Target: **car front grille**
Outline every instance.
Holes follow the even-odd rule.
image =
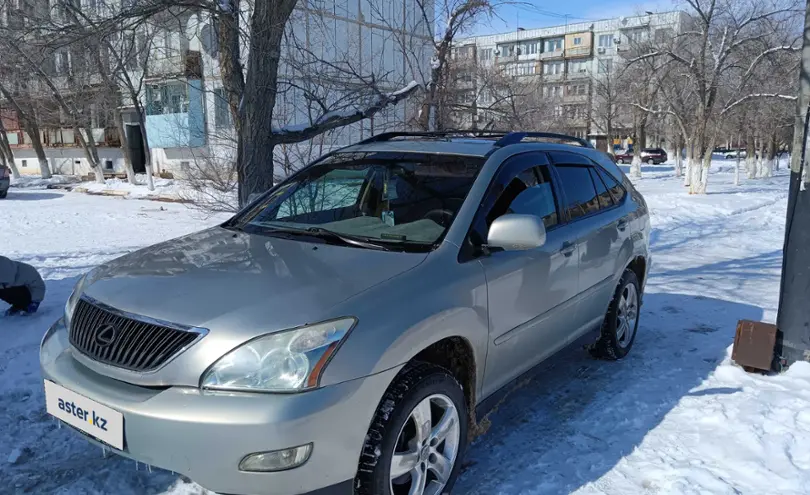
[[[94,360],[98,362],[133,371],[146,372],[158,369],[200,337],[201,333],[190,328],[173,328],[165,324],[127,315],[82,298],[78,302],[71,318],[69,339],[74,348]]]

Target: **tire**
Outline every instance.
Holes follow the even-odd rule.
[[[460,471],[461,460],[466,449],[468,426],[466,400],[461,386],[447,369],[427,363],[415,363],[407,366],[389,387],[382,399],[373,419],[361,454],[355,485],[357,495],[400,495],[408,492],[415,479],[412,473],[422,472],[426,482],[433,483],[434,488],[441,485],[437,473],[439,468],[445,475],[446,481],[440,493],[449,493]],[[417,406],[424,406],[427,400],[432,428],[422,447],[413,447],[418,434],[412,414],[417,414]],[[434,443],[433,436],[441,419],[454,419],[453,411],[441,407],[450,404],[455,408],[457,429],[453,430],[451,420],[444,440]],[[391,481],[394,452],[404,453],[410,451],[412,456],[398,455],[404,462],[403,474]],[[451,462],[443,464],[446,468],[437,467],[438,453],[445,459],[451,458]],[[403,441],[407,439],[413,440],[406,445]]]
[[[654,160],[652,159],[647,159],[646,162],[647,165],[651,165],[655,164]]]
[[[591,353],[596,357],[609,360],[623,359],[630,351],[634,343],[637,334],[640,312],[641,293],[637,276],[632,270],[626,269],[616,289],[600,331],[600,335],[597,341],[591,348]],[[621,307],[631,297],[635,296],[635,316],[633,322],[627,322],[627,326],[623,330],[621,325],[624,318],[627,318],[621,314],[627,310]]]
[[[621,159],[618,159],[618,163],[621,164],[625,164],[625,160],[623,158],[619,158]]]
[[[0,192],[0,199],[3,199],[7,197],[8,191],[2,191],[4,192]]]

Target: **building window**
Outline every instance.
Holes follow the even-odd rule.
[[[545,52],[556,52],[562,50],[562,41],[564,40],[557,38],[559,39],[551,39],[545,41]]]
[[[228,128],[232,126],[231,114],[229,105],[226,96],[224,88],[216,88],[214,91],[214,103],[215,125],[216,128]]]
[[[23,168],[27,168],[28,164],[27,166],[27,160],[25,159],[24,158],[21,162],[22,169]]]
[[[527,53],[530,54],[536,54],[537,52],[538,45],[536,42],[528,45],[528,48]]]
[[[573,44],[576,46],[578,46],[582,44],[582,38],[580,37],[575,37],[573,41]]]
[[[607,35],[600,35],[598,39],[598,46],[600,47],[607,48],[611,48],[613,45],[613,35],[609,34],[605,34]]]
[[[627,37],[630,42],[637,43],[644,42],[647,38],[647,31],[642,29],[635,30],[627,32]]]
[[[492,59],[493,49],[491,48],[486,48],[488,49],[484,49],[480,50],[480,59],[483,61],[488,61]]]
[[[600,59],[598,62],[598,73],[603,74],[608,74],[612,72],[613,59]]]
[[[189,104],[188,91],[188,86],[184,81],[154,85],[148,85],[146,89],[146,101],[147,99],[146,111],[147,115],[161,115],[170,114],[187,113]]]
[[[582,61],[578,60],[576,61],[569,61],[569,65],[568,69],[570,74],[577,74],[586,73],[588,70],[588,65],[589,61]]]
[[[113,170],[114,166],[113,165],[113,161],[111,160],[106,160],[105,163],[105,169],[109,170]]]
[[[563,70],[563,62],[550,62],[543,65],[543,74],[548,75],[555,75],[562,74]]]

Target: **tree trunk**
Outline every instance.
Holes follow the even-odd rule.
[[[123,120],[123,116],[120,111],[115,111],[114,116],[116,128],[119,135],[120,142],[120,146],[124,160],[125,170],[127,177],[127,181],[135,186],[136,182],[134,169],[129,151],[128,139],[126,135],[126,127]]]
[[[683,149],[679,141],[675,147],[674,156],[674,172],[676,177],[681,177],[683,174]]]
[[[44,179],[50,179],[52,175],[42,143],[39,130],[37,124],[31,121],[26,118],[22,125],[32,141],[32,145],[38,160],[41,176]]]
[[[687,156],[684,177],[684,187],[691,187],[692,175],[695,163],[695,146],[694,141],[690,139],[685,141],[686,145],[686,152]]]
[[[244,89],[238,110],[243,119],[238,134],[238,153],[242,152],[237,164],[239,187],[239,205],[245,205],[252,193],[263,193],[274,186],[274,149],[278,141],[269,128],[273,122],[273,114],[277,96],[278,73],[284,29],[295,5],[295,0],[272,2],[256,2],[253,13],[250,39],[248,69]],[[235,33],[236,40],[238,44],[238,33]]]
[[[145,168],[147,179],[147,186],[149,191],[154,191],[153,169],[152,164],[152,157],[148,139],[144,109],[139,102],[135,102],[136,112],[138,116],[142,139],[142,149],[144,154]]]
[[[746,163],[747,179],[755,179],[757,175],[756,143],[754,138],[750,135],[746,142]]]
[[[96,182],[100,184],[105,184],[104,176],[101,167],[94,138],[92,134],[92,129],[75,124],[73,128],[76,136],[78,136],[80,143],[91,168],[96,178]]]
[[[630,169],[630,177],[635,178],[642,178],[641,157],[641,150],[643,149],[646,138],[645,131],[641,125],[637,123],[635,131],[634,151]]]
[[[776,136],[771,136],[762,151],[763,157],[763,165],[761,177],[765,178],[769,178],[773,176],[774,163],[776,154]]]
[[[740,183],[740,166],[741,158],[738,152],[735,161],[734,184],[737,187]],[[741,138],[742,137],[738,136],[737,143],[737,149],[739,149],[741,145]]]

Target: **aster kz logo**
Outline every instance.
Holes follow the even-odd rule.
[[[110,324],[104,324],[96,329],[94,340],[97,345],[102,348],[106,347],[110,345],[114,342],[116,338],[118,333],[118,329],[114,325]]]
[[[107,431],[107,420],[99,415],[97,415],[95,411],[89,411],[78,406],[74,403],[60,398],[58,400],[58,405],[59,409],[78,418],[83,421],[86,421],[90,424],[104,431]]]

